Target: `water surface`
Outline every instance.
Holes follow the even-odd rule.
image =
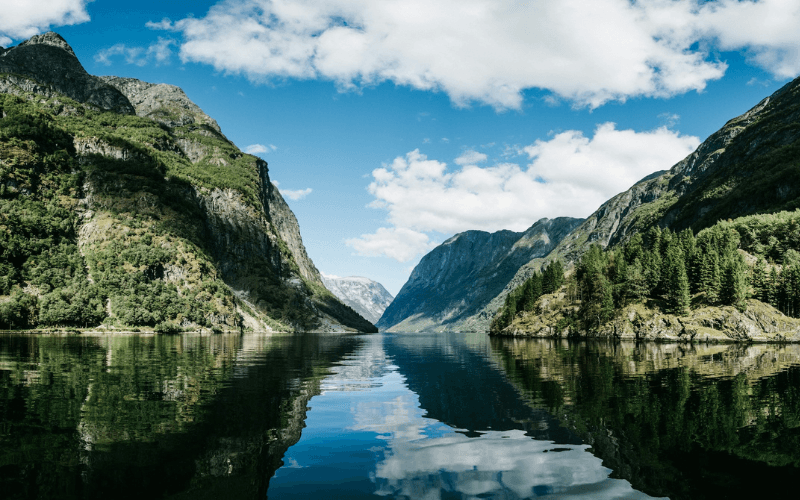
[[[305,335],[66,337],[0,336],[0,498],[443,498],[741,498],[781,494],[794,485],[800,471],[800,346],[688,346],[673,344],[625,344],[489,338],[482,335],[433,334]]]

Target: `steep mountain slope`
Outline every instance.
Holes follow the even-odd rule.
[[[536,258],[522,266],[499,295],[489,302],[475,319],[483,325],[502,306],[506,295],[521,284],[547,261],[560,259],[567,264],[575,263],[593,242],[605,248],[627,240],[632,234],[646,232],[651,226],[668,227],[676,232],[689,227],[696,232],[719,221],[757,213],[767,213],[800,208],[800,77],[763,100],[747,112],[731,120],[707,139],[692,153],[668,171],[644,179],[626,191],[612,198],[601,206],[544,258]]]
[[[330,276],[322,274],[322,280],[326,287],[339,299],[372,323],[376,323],[381,317],[385,310],[395,298],[379,283],[364,277],[342,277]]]
[[[183,328],[375,331],[373,326],[329,293],[303,247],[296,219],[269,178],[267,163],[244,153],[223,136],[218,125],[176,87],[111,77],[99,78],[87,74],[67,43],[56,33],[46,33],[0,53],[0,277],[0,328],[80,326],[118,328],[140,327],[172,332]]]
[[[469,231],[455,235],[427,254],[413,270],[409,279],[376,325],[383,331],[405,331],[454,329],[467,330],[475,328],[474,316],[479,313],[492,298],[496,297],[521,266],[533,259],[544,257],[568,234],[584,220],[571,218],[541,219],[524,232],[500,231],[492,234],[481,231]]]

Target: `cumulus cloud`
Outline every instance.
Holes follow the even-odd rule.
[[[257,144],[253,144],[245,147],[244,150],[245,153],[254,155],[268,153],[277,150],[276,146],[271,144],[267,145]]]
[[[541,217],[573,216],[585,217],[611,197],[625,190],[642,178],[656,171],[669,168],[694,150],[700,142],[697,137],[682,135],[665,127],[650,131],[617,130],[613,122],[598,125],[591,138],[574,129],[559,133],[545,141],[539,140],[520,149],[531,161],[525,166],[508,162],[482,167],[463,161],[454,169],[415,150],[374,171],[368,189],[375,198],[370,207],[387,210],[387,222],[393,226],[346,242],[364,255],[384,255],[405,262],[430,247],[429,233],[451,234],[471,229],[494,231],[505,229],[523,231]]]
[[[13,39],[24,39],[40,33],[54,26],[74,25],[89,21],[89,16],[86,10],[86,5],[92,0],[8,0],[0,9],[0,44],[9,45]]]
[[[430,239],[427,234],[404,227],[396,227],[388,228],[382,227],[372,234],[365,234],[358,238],[346,239],[345,244],[355,249],[360,256],[386,256],[401,262],[407,262],[420,254],[429,250],[436,246]]]
[[[258,83],[276,78],[325,79],[336,82],[342,90],[389,81],[419,89],[446,92],[457,106],[479,101],[500,109],[521,107],[523,89],[537,88],[551,91],[550,101],[565,99],[577,105],[596,107],[610,100],[622,100],[637,96],[668,96],[705,88],[708,81],[721,78],[728,66],[714,57],[717,50],[746,50],[751,62],[783,78],[800,72],[800,13],[796,0],[708,0],[542,0],[527,2],[508,0],[226,0],[212,7],[204,17],[148,23],[149,28],[179,31],[183,37],[180,53],[183,60],[207,63],[222,71],[244,75]]]
[[[127,64],[133,64],[139,66],[144,66],[152,61],[157,65],[168,64],[172,54],[172,50],[171,46],[175,44],[175,40],[159,37],[158,40],[147,47],[131,46],[120,43],[99,51],[94,58],[96,62],[108,65],[112,64],[114,57],[121,56]]]

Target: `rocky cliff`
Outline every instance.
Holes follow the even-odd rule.
[[[394,298],[380,283],[363,277],[342,277],[322,275],[323,282],[328,289],[338,298],[372,323],[377,323]]]
[[[6,214],[29,213],[24,207],[33,204],[44,211],[30,222],[41,229],[42,240],[67,246],[28,248],[0,256],[0,266],[9,269],[8,277],[0,286],[0,323],[10,327],[57,326],[158,327],[169,330],[177,328],[370,330],[375,328],[328,292],[303,246],[296,218],[271,182],[266,162],[238,150],[222,133],[219,126],[177,87],[114,77],[88,76],[66,42],[55,33],[46,33],[0,53],[0,83],[3,131],[0,141],[0,200]],[[47,278],[50,265],[60,259],[73,259],[75,271],[63,283]],[[0,235],[9,248],[22,237],[26,226],[11,218]],[[47,219],[58,218],[58,232],[48,235]],[[89,307],[91,315],[73,311]]]
[[[584,220],[571,218],[541,219],[524,232],[500,231],[492,234],[481,231],[469,231],[455,235],[427,254],[413,270],[409,279],[377,324],[382,331],[451,330],[488,330],[489,316],[479,314],[493,298],[497,297],[522,266],[533,259],[547,256],[555,246]]]

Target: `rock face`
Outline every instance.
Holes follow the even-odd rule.
[[[207,125],[221,134],[221,129],[215,120],[208,116],[194,103],[187,97],[183,90],[178,87],[167,84],[153,84],[130,78],[123,78],[111,76],[106,76],[99,79],[117,89],[126,96],[135,109],[136,115],[150,118],[171,128],[194,124],[199,125]]]
[[[337,298],[374,324],[378,322],[386,309],[395,298],[379,283],[364,277],[337,277],[323,274],[322,279],[325,285]]]
[[[450,330],[488,330],[489,317],[477,317],[490,301],[495,298],[523,265],[535,258],[545,257],[561,240],[584,220],[574,218],[541,219],[524,232],[500,231],[492,234],[481,231],[469,231],[455,235],[427,254],[413,270],[408,281],[403,287],[376,326],[383,331]]]
[[[728,342],[735,341],[758,342],[800,342],[800,319],[787,317],[774,307],[756,300],[748,300],[746,310],[742,312],[731,306],[705,307],[691,311],[685,317],[663,313],[656,307],[650,307],[646,304],[632,304],[621,310],[616,318],[596,328],[588,330],[576,329],[564,321],[567,315],[575,312],[578,306],[570,306],[563,292],[542,296],[536,304],[536,313],[526,312],[516,318],[499,336],[546,338],[599,338],[621,340],[647,340],[673,342]]]
[[[177,300],[197,294],[197,300],[217,303],[202,321],[226,330],[246,327],[258,330],[283,329],[337,331],[375,331],[375,327],[341,302],[325,288],[320,275],[304,248],[295,216],[269,178],[267,162],[243,153],[222,134],[219,125],[174,85],[152,84],[129,78],[88,76],[64,39],[49,32],[0,53],[0,90],[36,104],[72,143],[62,158],[72,155],[81,169],[82,187],[72,191],[73,200],[61,199],[78,214],[76,243],[85,257],[89,283],[105,258],[98,258],[111,243],[150,249],[142,252],[163,256],[143,272],[148,287],[157,279],[176,287]],[[121,117],[110,127],[92,119],[92,110],[117,112]],[[196,319],[175,320],[187,328],[198,324]],[[0,161],[17,150],[0,148]],[[227,291],[208,283],[221,279]],[[33,195],[47,198],[52,193],[30,191]],[[18,176],[12,171],[7,185],[12,186]],[[129,263],[123,268],[135,272],[138,264]],[[110,315],[114,318],[115,301],[111,300]],[[14,162],[27,168],[21,156]]]
[[[20,81],[18,75],[30,77],[35,81],[26,83],[27,90],[52,95],[56,93],[65,95],[80,102],[90,104],[100,109],[125,114],[134,114],[134,108],[123,94],[99,78],[88,74],[80,63],[71,48],[61,36],[52,31],[41,35],[34,36],[18,45],[0,53],[0,74],[7,73],[14,76],[13,80]],[[0,83],[0,92],[7,92],[13,88],[7,84]]]

